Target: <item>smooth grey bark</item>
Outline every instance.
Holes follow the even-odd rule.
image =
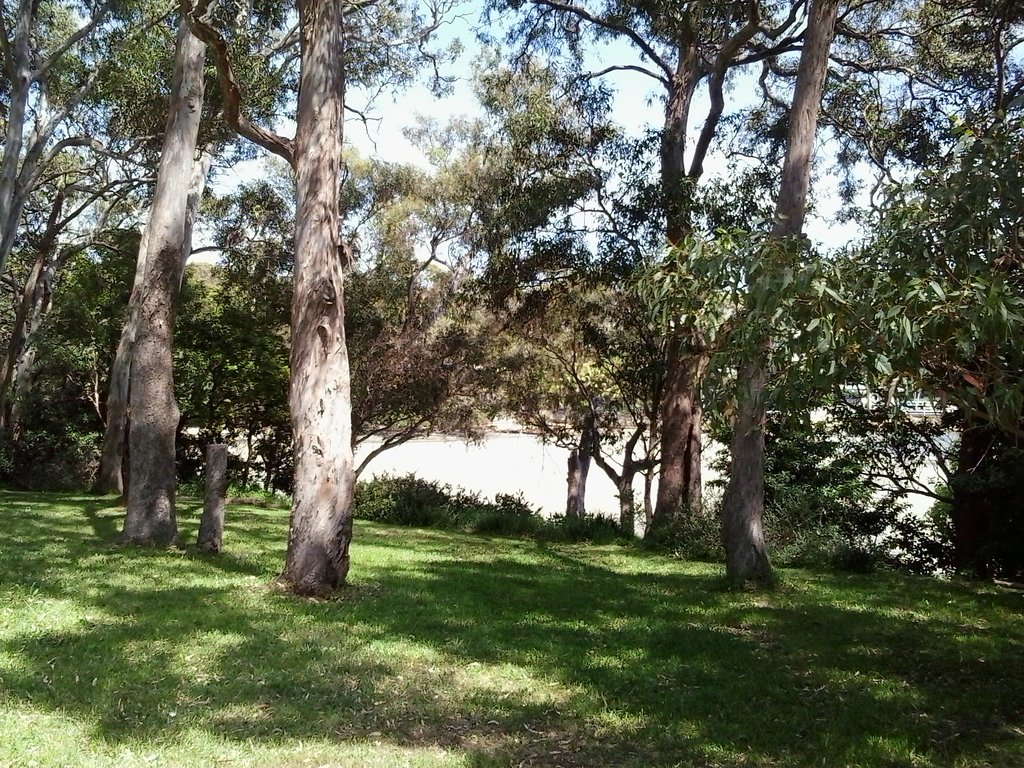
[[[723,500],[722,521],[728,579],[738,581],[768,581],[773,574],[763,535],[764,488],[764,433],[766,418],[766,359],[760,354],[739,373],[739,401],[730,444],[732,456],[731,472]],[[814,143],[831,46],[835,33],[839,0],[817,0],[810,5],[807,33],[799,65],[790,117],[786,152],[771,238],[780,241],[799,236],[803,230]]]
[[[129,428],[130,474],[127,509],[122,537],[125,542],[169,545],[177,539],[175,507],[175,437],[180,413],[173,394],[172,347],[177,299],[181,281],[182,253],[188,238],[186,231],[188,190],[192,174],[204,93],[205,44],[193,35],[183,19],[178,37],[169,111],[148,230],[148,242],[144,276],[140,290],[137,336],[130,366],[131,416]]]
[[[349,568],[349,547],[352,535],[353,456],[351,442],[351,383],[344,325],[343,265],[338,191],[342,150],[345,71],[344,5],[333,0],[298,0],[301,49],[301,63],[294,159],[296,178],[296,221],[291,354],[290,407],[294,440],[295,480],[286,563],[280,580],[293,592],[304,595],[323,595],[344,584]]]
[[[221,551],[228,481],[227,472],[228,446],[221,444],[212,444],[207,447],[205,473],[205,483],[204,506],[197,538],[197,547],[205,552],[217,553]]]
[[[110,371],[105,404],[105,421],[99,468],[92,492],[123,494],[128,483],[122,468],[128,464],[124,459],[126,437],[128,433],[129,383],[132,357],[138,332],[141,294],[146,272],[146,258],[149,246],[149,224],[142,230],[133,284],[125,320]],[[187,259],[191,255],[193,234],[212,161],[212,153],[207,148],[193,164],[186,206],[185,227],[180,258],[179,284]]]

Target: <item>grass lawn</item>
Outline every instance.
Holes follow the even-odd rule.
[[[282,562],[288,515],[282,510],[230,507],[223,556],[116,547],[121,511],[109,499],[0,492],[0,766],[465,766],[1024,766],[1024,594],[998,588],[893,576],[859,577],[784,571],[780,588],[768,594],[725,591],[715,566],[681,563],[628,547],[556,545],[357,523],[350,587],[336,601],[299,601],[272,589]],[[184,540],[194,541],[198,505],[185,501],[179,510]]]

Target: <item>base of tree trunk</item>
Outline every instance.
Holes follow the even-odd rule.
[[[766,414],[763,398],[765,375],[763,370],[755,364],[742,371],[743,380],[749,384],[749,396],[740,402],[730,445],[732,457],[729,481],[722,501],[722,520],[723,542],[726,553],[726,569],[728,581],[736,583],[770,584],[773,580],[773,572],[766,548],[763,529],[764,487],[764,438]]]

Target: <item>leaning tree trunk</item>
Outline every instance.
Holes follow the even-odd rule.
[[[139,296],[138,332],[130,369],[131,413],[129,436],[131,482],[122,538],[127,542],[167,544],[178,538],[175,510],[175,437],[180,413],[174,395],[172,360],[173,333],[182,266],[181,254],[187,239],[187,192],[191,178],[204,93],[205,45],[194,36],[183,19],[179,31],[169,112],[149,224],[148,243],[144,277]]]
[[[732,454],[731,472],[723,500],[722,521],[728,579],[736,581],[768,581],[772,573],[763,535],[764,477],[764,432],[766,420],[766,361],[762,353],[741,371],[738,382],[738,409],[730,445]],[[816,0],[810,7],[807,34],[799,65],[789,123],[787,146],[771,238],[781,241],[801,235],[805,216],[814,142],[831,45],[834,36],[839,0]]]
[[[352,533],[353,458],[351,443],[351,402],[350,375],[344,326],[344,305],[338,192],[342,146],[344,91],[344,61],[343,4],[329,0],[298,0],[301,44],[301,65],[295,146],[296,198],[295,258],[292,315],[290,406],[294,441],[295,481],[286,564],[280,580],[298,595],[322,595],[344,584],[349,568],[349,549]]]

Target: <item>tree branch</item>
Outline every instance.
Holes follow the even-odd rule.
[[[108,0],[92,13],[90,20],[78,30],[67,38],[44,59],[32,75],[33,80],[40,80],[54,64],[73,46],[92,32],[101,22],[113,4],[113,0]]]
[[[722,44],[716,59],[708,85],[711,104],[695,148],[688,174],[690,179],[698,179],[703,173],[703,164],[724,110],[724,100],[723,89],[726,74],[733,59],[742,47],[746,45],[761,28],[760,12],[757,0],[748,0],[746,23],[738,32]]]
[[[194,35],[208,45],[213,52],[224,99],[223,118],[235,132],[264,149],[283,158],[294,168],[295,156],[294,141],[251,123],[241,112],[242,93],[240,85],[235,75],[227,43],[223,36],[208,23],[207,16],[211,0],[199,0],[194,4],[189,0],[181,0],[182,12]]]
[[[586,79],[595,79],[616,71],[634,71],[656,80],[667,88],[671,84],[670,80],[644,67],[637,65],[617,65],[607,67],[601,70],[583,74],[582,77]]]
[[[530,0],[534,5],[543,6],[553,10],[571,14],[602,28],[625,36],[645,54],[649,60],[663,72],[667,81],[671,82],[674,77],[674,70],[653,48],[639,33],[622,23],[617,23],[611,20],[597,16],[583,8],[560,0]]]

